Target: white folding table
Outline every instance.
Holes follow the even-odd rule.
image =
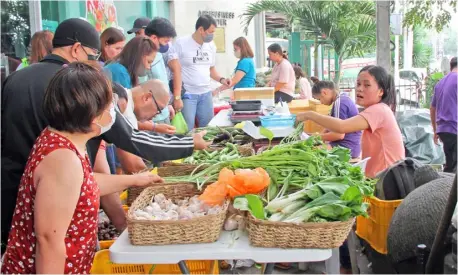
[[[183,274],[190,274],[184,260],[227,260],[250,259],[259,263],[267,263],[264,272],[267,274],[272,273],[275,263],[292,262],[311,262],[326,261],[326,269],[328,274],[335,274],[339,273],[339,262],[338,249],[297,249],[265,248],[255,247],[251,246],[246,232],[236,231],[229,232],[223,231],[219,239],[215,243],[152,246],[135,246],[130,243],[128,236],[127,230],[125,230],[110,248],[110,258],[113,263],[120,264],[178,264]]]

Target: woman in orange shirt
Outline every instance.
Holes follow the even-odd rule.
[[[383,67],[370,65],[363,68],[360,72],[357,79],[356,96],[356,103],[365,108],[360,114],[349,119],[343,120],[324,115],[319,114],[315,112],[306,112],[298,115],[297,120],[302,121],[307,120],[311,120],[331,131],[339,133],[349,133],[363,130],[362,141],[362,155],[363,159],[368,157],[372,158],[368,161],[366,168],[366,176],[373,179],[378,173],[386,169],[395,162],[405,158],[405,152],[402,135],[396,121],[394,114],[396,107],[396,99],[395,88],[393,78]]]

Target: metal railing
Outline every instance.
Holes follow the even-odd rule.
[[[422,108],[424,107],[425,97],[424,85],[421,83],[415,83],[410,81],[402,80],[398,80],[395,84],[396,97],[397,107],[397,111],[402,111],[414,109]],[[340,91],[348,94],[354,99],[356,99],[355,87],[356,79],[354,80],[345,79],[340,82],[339,87]]]

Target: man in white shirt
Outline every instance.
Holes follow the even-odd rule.
[[[220,76],[215,67],[216,53],[216,47],[213,41],[214,33],[217,25],[215,19],[208,15],[202,15],[196,22],[195,31],[192,35],[180,38],[175,43],[168,53],[168,62],[177,58],[181,66],[181,74],[185,92],[182,96],[183,104],[182,112],[188,126],[189,130],[193,129],[197,118],[198,127],[206,127],[213,117],[213,103],[210,82],[212,79],[222,84],[230,85],[231,80]]]

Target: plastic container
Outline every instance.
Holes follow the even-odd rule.
[[[261,110],[261,106],[262,104],[260,100],[246,100],[242,101],[235,101],[230,103],[231,106],[233,111],[257,111]]]
[[[356,224],[356,234],[370,244],[373,249],[382,254],[387,254],[387,235],[392,216],[399,205],[401,204],[402,200],[397,200],[389,201],[381,200],[375,197],[367,197],[363,200],[369,204],[369,208],[368,210],[369,218],[365,218],[361,216],[357,217]]]
[[[262,116],[260,117],[261,123],[262,126],[266,128],[283,127],[294,127],[295,122],[296,118],[296,115],[284,115],[286,116],[278,115],[273,115],[269,116]]]
[[[148,264],[115,264],[110,261],[109,250],[101,250],[96,253],[90,274],[182,274],[179,268],[178,264],[160,264],[156,265]],[[207,260],[203,261],[186,261],[187,266],[191,274],[219,274],[219,269],[218,262],[214,260]]]

